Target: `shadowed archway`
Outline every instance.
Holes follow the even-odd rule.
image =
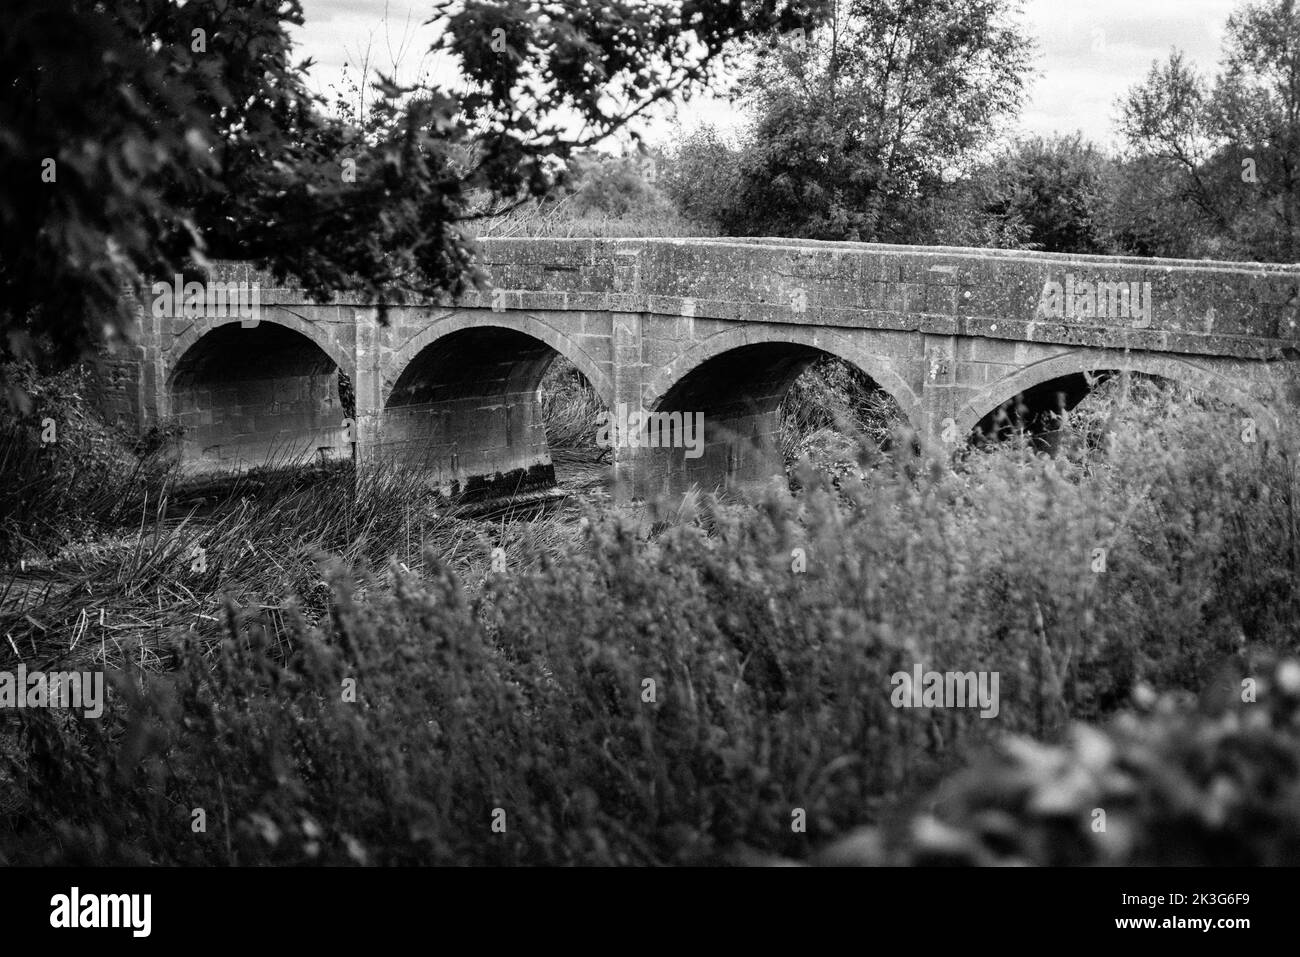
[[[425,471],[430,483],[450,495],[476,497],[513,494],[555,485],[555,473],[547,440],[539,389],[547,369],[561,353],[545,341],[520,330],[491,324],[454,329],[424,345],[404,367],[386,396],[380,423],[378,454],[400,465]]]
[[[1274,416],[1262,402],[1219,374],[1178,358],[1117,353],[1109,356],[1093,351],[1065,354],[1032,364],[994,384],[964,408],[957,419],[958,429],[976,444],[983,444],[1024,432],[1036,445],[1048,450],[1056,448],[1067,414],[1102,384],[1122,375],[1131,374],[1175,383],[1192,388],[1253,418],[1264,432],[1274,429]]]
[[[672,384],[650,410],[661,415],[657,442],[644,426],[638,455],[639,495],[681,491],[694,485],[710,490],[760,484],[783,472],[781,403],[801,375],[819,360],[839,358],[826,350],[794,341],[748,343],[710,356]],[[862,369],[849,363],[875,390],[893,397]]]
[[[181,470],[192,475],[351,458],[351,441],[339,388],[340,370],[335,360],[304,334],[265,320],[250,328],[231,322],[204,333],[181,356],[168,380],[169,408],[184,430],[180,440]]]

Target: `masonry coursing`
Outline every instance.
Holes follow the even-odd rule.
[[[105,367],[104,401],[122,422],[138,428],[190,418],[182,453],[193,472],[250,467],[272,447],[315,457],[392,455],[420,465],[440,488],[491,488],[549,481],[550,462],[535,391],[552,349],[573,361],[605,403],[655,410],[671,395],[706,395],[706,458],[688,464],[673,450],[617,449],[616,470],[642,493],[695,481],[716,484],[760,479],[778,467],[769,441],[776,413],[772,398],[813,356],[832,353],[858,366],[893,397],[926,445],[942,449],[1020,392],[1082,372],[1126,368],[1201,385],[1267,424],[1292,387],[1300,330],[1300,268],[1291,266],[1074,256],[1008,251],[773,240],[671,239],[489,239],[480,244],[488,284],[456,301],[392,305],[382,326],[377,305],[346,295],[322,304],[239,263],[217,264],[212,280],[259,283],[260,309],[256,326],[232,316],[154,316],[145,290],[135,342]],[[1099,316],[1084,300],[1105,282],[1147,292],[1150,312],[1139,317],[1103,305]],[[345,427],[335,395],[340,371],[353,382],[356,416]],[[302,356],[285,354],[283,336],[271,356],[265,323],[291,330]],[[233,324],[218,355],[208,347],[217,331]],[[1084,308],[1060,308],[1060,290],[1069,291]]]

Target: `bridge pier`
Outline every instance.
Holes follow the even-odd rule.
[[[358,462],[373,463],[379,459],[382,446],[381,431],[384,400],[384,377],[383,372],[386,349],[383,339],[384,329],[378,322],[378,309],[354,307],[350,309],[355,325],[355,362],[351,373],[355,400],[350,423],[350,439],[353,443],[354,457]]]
[[[921,420],[917,425],[918,439],[923,453],[935,457],[943,458],[951,454],[959,445],[955,422],[960,396],[968,387],[958,381],[958,372],[968,369],[969,365],[958,360],[958,337],[951,335],[924,334],[922,338],[923,380],[920,390],[920,406]]]
[[[616,417],[620,405],[628,409],[640,409],[646,380],[642,314],[634,312],[614,312],[610,316],[609,356],[613,382],[613,407],[605,411]],[[655,466],[639,447],[617,444],[612,449],[613,473],[613,493],[616,500],[624,501],[643,496],[654,483]]]

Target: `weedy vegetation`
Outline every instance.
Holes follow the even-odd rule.
[[[795,861],[842,863],[1164,863],[1175,846],[1181,863],[1298,863],[1300,828],[1293,801],[1300,764],[1296,718],[1300,551],[1294,434],[1242,442],[1239,414],[1167,384],[1113,380],[1071,415],[1053,452],[1013,439],[939,463],[915,457],[908,435],[880,443],[891,413],[831,365],[806,372],[784,408],[791,477],[745,498],[692,495],[684,502],[619,508],[595,493],[473,517],[436,498],[413,476],[381,468],[310,475],[271,471],[194,501],[141,458],[94,473],[110,510],[85,497],[71,532],[5,515],[15,551],[42,558],[25,572],[11,561],[0,620],[5,666],[106,668],[113,689],[101,720],[50,708],[7,713],[0,741],[0,859],[9,864],[690,864]],[[995,720],[970,709],[895,709],[889,675],[913,667],[1000,673],[1001,705]],[[592,463],[595,402],[579,376],[559,366],[547,378],[546,414],[557,453]],[[852,469],[827,470],[800,452],[830,431],[864,436]],[[40,502],[73,500],[81,469],[47,470]],[[34,458],[8,450],[2,460],[36,484]]]

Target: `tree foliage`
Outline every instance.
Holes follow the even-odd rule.
[[[610,156],[594,151],[588,151],[574,156],[571,165],[573,181],[568,194],[576,216],[598,214],[616,218],[638,215],[663,215],[672,209],[656,183],[662,158],[654,154]]]
[[[745,230],[745,216],[739,198],[742,187],[741,152],[738,147],[728,142],[714,126],[702,125],[680,136],[670,145],[662,183],[664,189],[682,215],[726,235],[742,234]]]
[[[1107,205],[1111,163],[1096,147],[1078,135],[1022,138],[998,151],[989,161],[978,165],[964,185],[964,196],[982,220],[998,224],[1003,234],[1004,244],[1051,252],[1088,253],[1108,253]]]
[[[121,288],[160,279],[206,257],[254,258],[279,276],[293,275],[314,295],[355,290],[378,302],[457,291],[474,278],[471,243],[462,229],[481,193],[508,198],[542,194],[553,186],[557,159],[612,132],[657,103],[707,78],[730,41],[753,32],[784,28],[816,14],[817,3],[758,0],[721,4],[694,2],[500,2],[476,0],[437,3],[432,10],[445,27],[440,45],[462,68],[454,85],[410,90],[381,77],[384,119],[369,135],[327,114],[303,81],[309,62],[294,62],[288,29],[304,19],[300,0],[8,0],[0,29],[0,173],[11,186],[0,199],[0,349],[29,358],[43,337],[66,359],[130,328]]]
[[[1155,172],[1165,188],[1155,195],[1167,209],[1170,201],[1184,207],[1183,225],[1190,214],[1203,238],[1191,251],[1225,257],[1294,261],[1300,256],[1300,16],[1291,0],[1267,0],[1248,4],[1228,19],[1219,74],[1207,80],[1176,50],[1166,62],[1154,64],[1146,79],[1131,90],[1122,103],[1121,131],[1135,155],[1149,161],[1146,172]]]
[[[820,25],[768,40],[759,46],[741,87],[756,112],[737,158],[736,187],[728,208],[716,212],[717,203],[698,188],[685,202],[718,217],[731,232],[831,239],[911,241],[916,238],[915,209],[941,190],[945,179],[970,164],[976,150],[991,139],[1000,121],[1014,113],[1021,99],[1032,44],[1011,17],[1017,5],[1006,0],[972,3],[961,0],[838,0]],[[717,143],[697,139],[686,144],[688,152],[717,152]]]

